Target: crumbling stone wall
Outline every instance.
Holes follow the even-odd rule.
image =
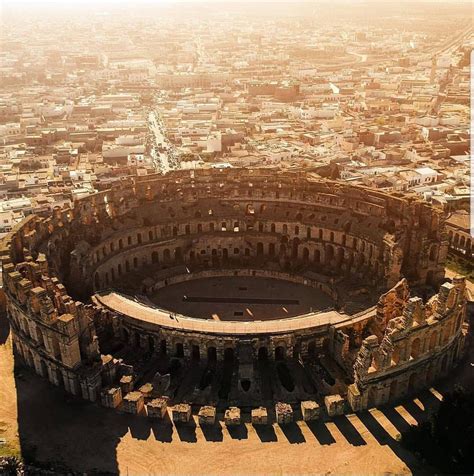
[[[310,263],[321,268],[331,279],[319,282],[328,293],[333,292],[336,279],[350,277],[359,282],[378,286],[385,293],[377,310],[354,317],[350,327],[330,331],[328,325],[276,335],[248,336],[255,359],[263,346],[270,356],[299,354],[309,357],[320,352],[325,342],[331,341],[336,360],[346,369],[354,365],[353,408],[362,408],[402,395],[409,384],[398,380],[399,389],[387,397],[386,383],[393,379],[392,361],[396,359],[395,367],[413,380],[412,365],[436,362],[425,369],[433,379],[451,366],[461,351],[464,332],[462,310],[465,305],[461,281],[442,287],[438,297],[426,305],[407,298],[404,285],[396,286],[403,276],[409,285],[440,284],[448,244],[442,212],[418,200],[325,180],[300,172],[277,173],[272,170],[229,170],[176,171],[168,174],[127,179],[107,190],[78,200],[73,209],[57,207],[49,216],[29,216],[3,240],[0,249],[7,306],[16,353],[39,374],[70,392],[91,400],[97,399],[102,388],[116,386],[124,374],[133,383],[133,371],[118,360],[100,353],[97,330],[131,342],[139,348],[175,352],[179,348],[187,358],[197,344],[201,353],[222,358],[228,349],[238,350],[240,336],[190,335],[174,329],[149,329],[118,314],[91,304],[84,304],[94,290],[116,285],[127,272],[163,262],[168,266],[190,265],[223,268],[227,258],[239,263],[243,269],[256,262],[261,269],[274,269],[296,274],[302,265]],[[418,337],[422,351],[411,360],[405,356]],[[376,338],[365,335],[370,327]]]
[[[394,308],[381,307],[378,311],[385,314],[387,325],[381,337],[372,335],[364,339],[353,367],[354,375],[354,384],[349,387],[348,399],[352,409],[356,411],[396,400],[432,384],[435,380],[448,373],[463,352],[468,325],[465,319],[467,298],[464,278],[455,278],[453,283],[446,283],[441,286],[439,292],[425,304],[417,297],[410,297],[404,293],[404,303],[393,302]]]

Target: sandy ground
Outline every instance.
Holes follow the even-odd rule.
[[[17,394],[15,381],[13,373],[13,367],[12,344],[11,337],[8,333],[5,317],[0,317],[0,438],[6,440],[4,444],[0,444],[0,455],[11,454],[18,454],[19,450],[19,446],[17,416]]]
[[[11,342],[3,332],[0,342],[0,438],[6,438],[13,447],[17,444],[15,436],[19,432],[23,455],[41,462],[56,462],[77,471],[89,471],[95,469],[99,474],[116,473],[131,475],[162,474],[171,475],[231,475],[358,474],[406,474],[428,470],[398,444],[397,436],[408,427],[426,418],[442,397],[438,390],[448,388],[441,386],[423,393],[418,398],[393,408],[377,409],[360,414],[341,417],[332,422],[319,422],[315,425],[300,422],[285,428],[274,425],[258,431],[248,423],[231,433],[224,425],[209,431],[195,425],[178,428],[169,424],[156,424],[144,418],[120,414],[93,404],[74,399],[27,370],[21,370],[16,380],[13,376],[13,360]],[[474,359],[472,351],[470,358],[460,370],[453,373],[451,380],[472,385],[474,381],[473,368],[470,364]],[[5,328],[5,319],[0,317],[0,329]]]
[[[18,427],[24,456],[38,461],[62,464],[74,470],[85,471],[96,470],[102,474],[109,472],[132,475],[156,474],[171,475],[204,474],[208,475],[263,474],[375,474],[386,473],[407,474],[420,468],[413,457],[399,446],[394,438],[410,423],[414,423],[423,411],[398,406],[385,414],[378,410],[365,414],[338,418],[334,422],[311,424],[301,422],[284,428],[274,425],[258,431],[248,423],[231,432],[223,424],[210,431],[194,425],[178,428],[168,422],[164,424],[153,423],[145,418],[120,414],[93,404],[74,399],[27,370],[19,370],[16,385],[12,375],[13,358],[10,340],[0,347],[0,395],[2,404],[0,418],[8,429],[8,434],[14,436]],[[426,405],[435,404],[438,400],[430,392],[426,398]]]
[[[204,278],[167,286],[159,291],[149,299],[162,307],[188,316],[211,319],[242,321],[286,318],[333,307],[333,301],[321,291],[305,285],[281,280],[257,277],[235,277],[231,276],[223,278]],[[236,298],[244,300],[242,303],[227,303],[183,301],[183,296],[205,298],[205,297]],[[282,299],[289,299],[296,302],[279,304],[278,302],[261,304],[245,302],[246,298],[260,298],[277,300]],[[236,316],[235,312],[241,313]]]

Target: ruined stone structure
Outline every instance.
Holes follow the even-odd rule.
[[[165,406],[157,398],[169,396],[178,420],[189,419],[190,406],[180,407],[178,381],[184,379],[191,361],[208,363],[202,372],[201,387],[185,399],[186,403],[258,407],[267,400],[292,403],[298,409],[301,402],[319,400],[319,405],[304,405],[304,418],[314,418],[325,405],[334,415],[350,408],[355,411],[394,400],[430,384],[451,369],[461,355],[467,330],[465,285],[462,278],[443,284],[448,241],[442,212],[419,200],[329,181],[308,174],[229,169],[174,172],[125,180],[106,191],[78,200],[73,209],[58,209],[50,216],[29,216],[4,240],[1,252],[7,306],[16,354],[39,374],[73,394],[120,410],[162,418]],[[146,297],[172,284],[208,277],[229,276],[272,278],[308,286],[328,295],[334,304],[331,309],[318,310],[290,318],[234,322],[180,316],[153,305]],[[157,372],[149,386],[143,380],[145,373],[132,359],[123,358],[125,348],[151,362],[157,355],[181,362],[181,374],[171,361],[169,374]],[[214,399],[205,378],[227,373],[229,390]],[[282,382],[268,398],[261,361],[271,361],[271,370]],[[303,365],[315,376],[310,385],[302,381],[290,382],[292,373],[284,366],[291,361],[294,368]],[[232,409],[228,422],[241,420]],[[323,389],[317,385],[321,374],[326,382]],[[281,415],[294,415],[287,406]],[[211,422],[213,415],[202,415]]]

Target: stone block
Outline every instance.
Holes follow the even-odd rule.
[[[111,388],[107,388],[101,391],[101,402],[103,406],[110,408],[117,408],[122,402],[122,392],[120,387],[115,387]]]
[[[252,409],[251,414],[251,421],[253,425],[267,425],[268,423],[268,413],[267,408],[263,407],[258,407],[260,408]]]
[[[198,417],[200,426],[201,425],[214,425],[216,420],[216,408],[212,406],[204,406],[199,410]]]
[[[330,417],[341,415],[344,413],[344,406],[345,400],[338,394],[330,395],[325,397],[324,401],[327,412]]]
[[[144,400],[143,396],[140,392],[134,391],[136,392],[130,392],[126,394],[123,400],[123,410],[128,413],[135,414],[139,414],[143,412],[144,406]]]
[[[347,398],[351,409],[355,412],[359,411],[363,408],[362,397],[362,396],[355,383],[348,386]]]
[[[121,391],[122,389],[122,394],[126,394],[133,391],[133,376],[129,375],[125,375],[121,377],[120,381]]]
[[[168,402],[168,398],[157,398],[152,400],[146,404],[146,408],[148,417],[162,419],[166,415]]]
[[[233,426],[240,425],[241,421],[241,413],[240,408],[236,407],[230,407],[225,411],[224,420],[226,425],[229,426]]]
[[[174,422],[184,423],[188,423],[190,419],[191,415],[191,405],[185,403],[181,403],[172,407],[172,418]]]
[[[290,404],[279,402],[275,404],[275,408],[276,418],[278,424],[287,424],[292,422],[293,420],[293,410]]]
[[[302,402],[301,403],[301,410],[302,416],[304,421],[310,421],[318,419],[320,415],[320,409],[319,404],[314,401],[304,401]]]
[[[151,383],[146,383],[139,388],[139,391],[143,394],[144,398],[152,398],[153,386]]]

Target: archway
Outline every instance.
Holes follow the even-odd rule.
[[[313,257],[314,263],[319,264],[321,260],[321,254],[320,250],[316,249],[315,251],[314,249],[314,259]]]
[[[258,350],[258,360],[260,361],[264,361],[268,360],[268,351],[267,347],[260,347]]]
[[[438,334],[436,331],[432,333],[430,337],[430,342],[429,349],[432,350],[436,347],[436,344],[438,340]]]
[[[155,345],[154,338],[152,336],[148,336],[148,348],[150,353],[154,353],[155,349]]]
[[[412,342],[410,356],[413,359],[417,359],[420,354],[420,352],[421,342],[419,338],[417,338]]]
[[[414,373],[412,373],[409,378],[407,391],[408,391],[409,394],[413,393],[416,390],[417,386],[417,375]]]
[[[224,354],[224,361],[227,362],[233,362],[234,358],[234,349],[229,347],[225,349]]]
[[[282,346],[277,346],[275,349],[275,360],[284,360],[285,358],[286,351],[284,347]]]
[[[442,359],[441,364],[441,372],[444,373],[447,371],[448,357],[448,356],[449,355],[445,354]]]
[[[165,339],[162,339],[160,343],[160,352],[162,355],[166,355],[167,353],[167,343]]]
[[[309,249],[306,247],[304,247],[303,250],[302,258],[306,263],[309,259]]]
[[[214,362],[217,360],[217,354],[216,347],[215,347],[212,346],[207,349],[207,357],[209,361]]]
[[[185,357],[184,356],[184,347],[182,343],[176,343],[176,357],[181,358]]]
[[[193,345],[192,348],[192,359],[198,361],[200,360],[200,350],[199,345]]]
[[[398,394],[397,392],[397,388],[398,384],[396,380],[393,380],[390,385],[389,400],[392,401],[396,399]]]

